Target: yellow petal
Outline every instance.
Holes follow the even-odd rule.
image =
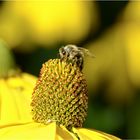
[[[77,140],[75,136],[66,129],[63,127],[58,127],[55,122],[51,123],[47,125],[45,125],[38,123],[33,122],[31,123],[15,124],[10,126],[2,127],[0,130],[0,138],[8,140],[8,139],[21,140],[29,140],[27,139],[34,140],[66,140]]]
[[[6,139],[4,140],[12,140],[10,139],[19,140],[55,140],[56,128],[56,124],[54,123],[50,123],[49,125],[45,125],[37,123],[28,123],[26,124],[11,126],[3,128],[0,129],[0,137],[2,140]]]
[[[74,128],[74,132],[77,133],[80,138],[80,140],[120,140],[120,139],[116,137],[109,134],[106,134],[106,133],[95,130],[91,130],[83,128],[79,128],[79,129]]]
[[[77,140],[77,138],[73,135],[75,134],[70,133],[66,128],[62,126],[60,127],[57,126],[56,133],[56,140]]]
[[[77,138],[73,133],[68,131],[66,128],[57,126],[55,122],[51,123],[47,125],[45,125],[38,123],[33,122],[31,123],[16,124],[9,126],[11,125],[3,127],[0,130],[0,138],[2,139],[11,140],[9,139],[20,140],[29,140],[27,139],[34,140],[71,140],[77,140]],[[77,129],[75,128],[74,127],[74,132],[79,136],[80,140],[120,140],[120,139],[114,136],[101,132],[94,130],[90,130],[82,128]]]
[[[29,75],[23,74],[22,74],[19,76],[12,77],[5,79],[0,78],[0,126],[6,125],[4,126],[6,126],[10,124],[13,124],[21,122],[23,123],[27,122],[31,122],[32,120],[30,105],[31,99],[31,95],[36,81],[36,77],[32,78],[33,77]],[[28,80],[27,77],[27,75],[28,76]],[[21,77],[23,76],[24,78]],[[31,81],[32,83],[29,82]]]

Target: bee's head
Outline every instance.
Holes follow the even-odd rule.
[[[64,58],[65,54],[66,56],[66,52],[64,48],[65,47],[61,47],[59,50],[59,56],[61,59]]]
[[[59,55],[61,59],[66,58],[66,59],[73,56],[74,55],[76,50],[78,50],[76,46],[74,45],[67,45],[65,46],[60,48],[59,51]]]

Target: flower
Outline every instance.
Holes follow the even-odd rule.
[[[55,121],[59,124],[62,124],[67,127],[82,127],[82,125],[87,115],[88,100],[87,93],[87,86],[86,81],[82,72],[78,66],[77,68],[77,65],[69,63],[66,61],[62,61],[59,59],[52,59],[43,64],[42,68],[32,96],[32,102],[31,102],[33,118],[36,122],[38,122],[46,124],[51,121]]]
[[[87,88],[85,80],[83,74],[78,67],[74,64],[59,60],[60,59],[56,59],[48,61],[44,64],[41,70],[40,76],[35,87],[32,95],[32,92],[36,79],[37,78],[28,74],[22,73],[18,75],[14,75],[0,78],[0,138],[8,140],[14,139],[15,140],[41,140],[78,140],[93,140],[106,140],[104,139],[113,140],[119,140],[119,138],[113,136],[105,133],[94,130],[90,130],[82,128],[74,128],[77,127],[81,127],[84,120],[85,120],[87,108]],[[55,82],[58,75],[58,81],[63,83],[59,85],[53,83]],[[32,116],[30,110],[30,101],[32,106]],[[47,109],[52,106],[53,110],[52,109],[50,113]],[[48,99],[51,95],[56,94],[53,98]],[[55,92],[49,93],[51,90],[55,90]],[[60,112],[62,108],[64,112]],[[62,94],[65,90],[68,91]],[[64,97],[64,94],[69,95]],[[32,103],[31,100],[31,94],[32,96]],[[33,120],[31,119],[33,114]],[[49,87],[48,82],[51,87]],[[66,99],[65,97],[70,97]],[[62,91],[59,89],[62,88]],[[58,102],[58,105],[55,103]],[[64,115],[62,118],[62,114]],[[35,120],[36,122],[32,121]],[[65,102],[59,102],[64,101]]]

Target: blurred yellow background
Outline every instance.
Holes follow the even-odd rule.
[[[1,8],[1,12],[0,16],[1,20],[0,25],[0,35],[9,43],[11,47],[15,47],[19,46],[24,42],[32,43],[30,42],[32,42],[49,47],[61,41],[66,42],[73,42],[73,43],[77,42],[81,40],[87,35],[91,25],[91,21],[93,24],[95,30],[98,25],[98,22],[97,9],[94,3],[91,5],[92,2],[87,2],[75,0],[73,1],[67,1],[62,0],[58,1],[40,1],[42,2],[36,1],[19,1],[7,2],[3,3],[3,7]],[[94,18],[89,18],[91,17],[90,13],[94,11]],[[30,50],[30,48],[31,47],[25,48]]]
[[[114,1],[110,2],[90,1],[78,1],[80,0],[66,1],[62,0],[56,1],[49,1],[45,0],[41,1],[27,1],[0,1],[0,38],[7,42],[7,43],[14,54],[17,62],[22,70],[38,76],[42,64],[49,59],[57,57],[58,50],[62,45],[75,44],[88,49],[97,57],[93,59],[89,57],[85,57],[85,64],[83,72],[84,72],[87,79],[89,91],[89,107],[88,116],[84,126],[90,128],[94,128],[117,136],[126,139],[140,138],[140,94],[139,96],[140,90],[140,2]]]

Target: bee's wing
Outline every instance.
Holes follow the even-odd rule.
[[[94,58],[97,57],[88,50],[88,49],[80,47],[77,48],[85,54],[83,55],[86,55]]]

